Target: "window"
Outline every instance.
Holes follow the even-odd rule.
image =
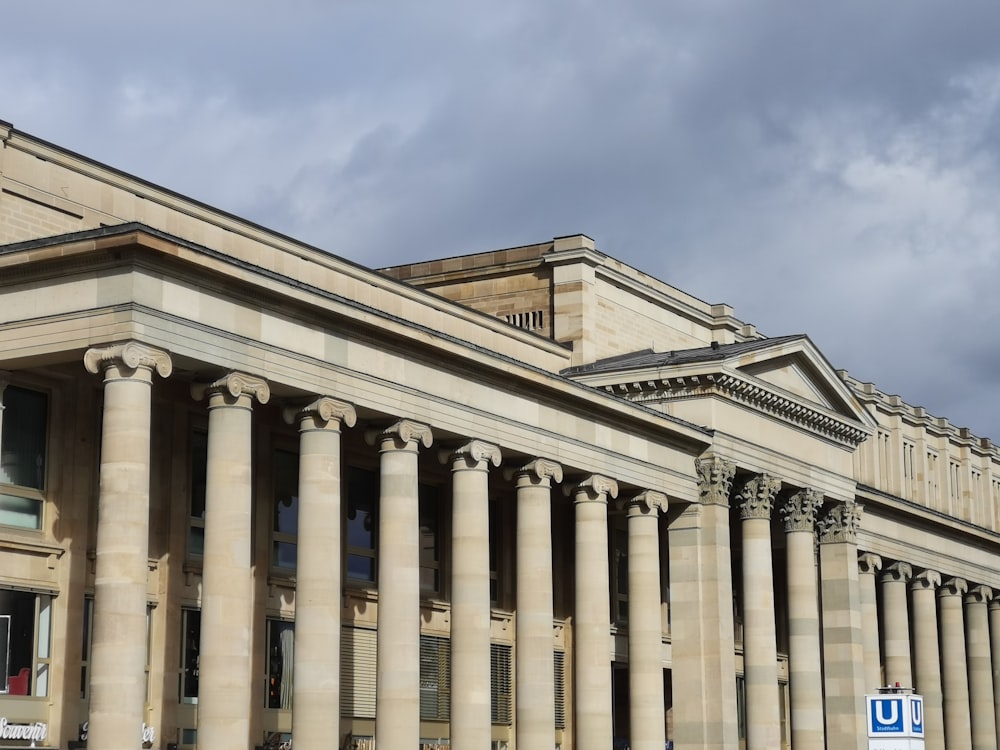
[[[915,444],[904,440],[902,444],[903,462],[903,496],[909,499],[914,499],[916,474],[915,467]]]
[[[500,603],[500,573],[502,566],[503,517],[502,512],[503,507],[499,501],[491,498],[489,502],[489,555],[490,577],[490,602],[495,605]]]
[[[926,451],[926,498],[928,502],[936,502],[938,499],[938,465],[937,467],[938,456],[935,452]]]
[[[272,544],[272,567],[292,571],[296,570],[297,552],[296,541],[299,505],[298,495],[299,473],[299,460],[297,454],[284,450],[275,450],[272,464],[274,493],[273,504]]]
[[[267,623],[268,663],[266,708],[291,710],[293,697],[292,692],[294,653],[294,622],[269,619]]]
[[[420,719],[425,720],[450,720],[450,641],[446,638],[421,634],[420,639]]]
[[[200,619],[200,610],[183,608],[181,626],[182,642],[181,646],[180,683],[179,702],[195,704],[198,702],[199,679]]]
[[[191,442],[190,468],[191,472],[190,480],[189,517],[188,554],[192,556],[202,556],[204,552],[204,524],[206,501],[208,436],[204,430],[196,430],[192,433]]]
[[[511,725],[512,715],[512,682],[511,659],[511,645],[491,643],[491,723]]]
[[[0,589],[0,678],[0,694],[48,696],[51,656],[50,648],[51,630],[51,596],[7,589]]]
[[[345,526],[346,534],[346,578],[351,581],[366,583],[374,583],[376,579],[377,517],[378,480],[376,472],[351,466],[348,472],[347,515]]]
[[[82,636],[82,649],[80,685],[80,695],[81,699],[87,698],[89,694],[89,664],[91,656],[91,637],[93,622],[93,597],[86,597],[84,602]]]
[[[3,391],[2,429],[0,433],[0,524],[36,530],[41,528],[45,483],[48,406],[48,397],[44,393],[8,385]]]
[[[612,583],[613,592],[612,613],[618,623],[628,623],[628,533],[624,518],[615,515],[612,531],[613,537],[613,546],[612,550],[614,579]]]
[[[420,565],[420,589],[422,594],[434,594],[440,592],[440,580],[439,515],[438,492],[436,488],[428,485],[419,485],[419,493]]]
[[[961,497],[961,485],[960,481],[961,471],[961,464],[953,460],[949,460],[949,484],[948,482],[949,498],[953,501],[960,501]]]

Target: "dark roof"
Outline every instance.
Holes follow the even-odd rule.
[[[648,349],[600,360],[595,362],[566,369],[561,373],[566,376],[680,365],[723,360],[788,342],[808,338],[803,334],[796,334],[781,337],[760,339],[737,343],[664,352],[658,352]]]

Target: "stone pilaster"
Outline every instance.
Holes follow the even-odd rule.
[[[551,533],[551,482],[562,482],[563,474],[560,464],[543,459],[536,459],[512,473],[516,476],[517,509],[516,532],[516,613],[515,617],[516,655],[515,677],[516,681],[516,746],[524,750],[550,750],[554,743],[555,708],[554,703],[552,542]]]
[[[716,455],[706,454],[694,463],[700,483],[698,502],[689,504],[669,527],[669,543],[672,607],[671,630],[674,675],[678,675],[678,687],[683,674],[683,687],[674,691],[674,738],[677,746],[715,750],[728,750],[738,746],[737,704],[736,700],[732,573],[730,550],[729,496],[735,471],[735,464]]]
[[[937,571],[925,570],[915,575],[910,583],[913,608],[913,639],[915,682],[916,692],[923,696],[926,750],[945,750],[944,720],[936,595],[937,589],[941,584],[941,576]]]
[[[250,743],[250,712],[255,705],[253,685],[259,684],[251,673],[251,636],[253,625],[251,614],[252,514],[252,405],[254,398],[263,404],[269,400],[269,388],[262,379],[235,372],[208,384],[197,384],[191,388],[193,397],[199,400],[207,395],[209,400],[204,553],[203,557],[198,730],[199,745],[217,750],[244,750]]]
[[[970,704],[971,733],[973,750],[995,750],[997,746],[996,717],[994,710],[994,690],[988,616],[987,607],[993,596],[992,590],[985,586],[977,586],[970,589],[964,599]]]
[[[376,718],[375,741],[384,750],[398,750],[415,747],[419,744],[419,647],[420,625],[418,450],[420,446],[430,447],[433,439],[429,426],[403,419],[381,432],[370,429],[366,434],[369,443],[378,445],[380,456],[380,476],[377,657],[376,684]]]
[[[634,750],[663,750],[665,739],[662,652],[662,629],[660,611],[660,560],[658,515],[667,511],[667,497],[662,493],[648,490],[623,502],[627,509],[628,549],[628,635],[630,718],[630,747]]]
[[[871,553],[861,553],[858,558],[859,586],[862,623],[864,678],[866,691],[874,694],[879,687],[883,685],[879,637],[879,624],[876,589],[876,577],[882,566],[882,558]]]
[[[618,493],[617,482],[601,475],[591,475],[573,489],[575,512],[575,598],[574,620],[575,682],[575,747],[581,750],[606,750],[613,741],[611,684],[610,679],[610,624],[611,620],[609,594],[608,537],[607,506],[609,497],[614,498]]]
[[[963,608],[963,598],[968,590],[968,583],[962,578],[951,578],[944,582],[938,591],[940,614],[941,644],[941,657],[943,676],[943,702],[945,737],[948,750],[971,750],[972,746],[968,679]]]
[[[913,683],[910,659],[909,621],[907,599],[907,586],[912,576],[912,567],[904,562],[895,562],[885,568],[880,578],[883,597],[883,640],[885,651],[885,663],[886,683],[890,686],[898,684],[903,687],[913,687]]]
[[[762,473],[747,480],[737,497],[742,520],[743,615],[744,621],[744,670],[746,690],[747,750],[762,750],[780,746],[780,716],[777,674],[777,657],[770,522],[775,497],[782,483],[777,478]]]
[[[791,745],[798,750],[821,750],[825,747],[824,732],[820,636],[817,571],[815,557],[815,532],[816,514],[823,502],[823,494],[813,489],[803,489],[790,497],[779,509],[786,533],[789,639],[789,686],[791,702]]]
[[[867,747],[867,728],[864,711],[865,679],[863,664],[864,657],[856,534],[860,519],[860,511],[854,502],[838,502],[830,507],[819,522],[820,560],[826,719],[826,732],[828,748],[863,750]]]
[[[294,674],[294,709],[292,717],[292,732],[297,750],[316,750],[329,747],[331,737],[339,737],[339,710],[329,710],[340,703],[341,583],[341,425],[353,426],[357,420],[353,406],[329,397],[322,397],[303,407],[288,407],[284,413],[286,423],[298,423],[300,439],[299,470],[299,508],[297,542]]]
[[[451,651],[451,713],[450,742],[457,747],[488,747],[491,736],[491,703],[490,682],[483,677],[490,673],[490,620],[489,501],[488,473],[490,464],[500,466],[501,455],[498,446],[473,439],[453,452],[442,452],[442,458],[451,464],[453,485],[452,502]]]
[[[142,727],[145,720],[148,546],[149,528],[151,418],[151,386],[154,369],[162,378],[171,375],[172,363],[167,353],[132,341],[100,349],[88,349],[83,360],[87,371],[104,375],[104,397],[100,459],[100,478],[92,645],[90,668],[89,747],[99,750],[132,750],[141,744]]]

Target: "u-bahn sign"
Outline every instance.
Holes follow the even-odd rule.
[[[922,696],[900,692],[886,692],[875,695],[866,695],[866,707],[869,750],[924,750],[924,721]]]

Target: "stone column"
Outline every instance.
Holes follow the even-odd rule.
[[[478,440],[472,440],[456,450],[442,453],[442,458],[451,462],[453,481],[452,515],[451,634],[451,712],[450,743],[458,748],[488,748],[491,737],[491,695],[489,675],[491,670],[490,639],[489,489],[488,465],[499,466],[501,455],[498,447]]]
[[[419,647],[420,625],[418,446],[431,447],[432,435],[430,427],[403,419],[382,432],[368,431],[369,442],[378,443],[380,454],[379,557],[378,566],[378,608],[375,743],[383,750],[409,750],[419,744]]]
[[[895,562],[886,567],[881,576],[883,599],[883,640],[885,651],[885,663],[886,685],[891,686],[898,684],[903,687],[912,688],[913,682],[910,661],[909,621],[907,599],[907,585],[912,577],[912,569],[909,564],[902,562]]]
[[[940,573],[932,570],[926,570],[914,576],[911,583],[911,591],[913,607],[913,635],[915,682],[916,692],[923,696],[926,750],[945,750],[943,703],[937,615],[936,592],[941,583]]]
[[[104,374],[104,401],[100,458],[100,479],[93,622],[88,742],[93,750],[132,750],[141,744],[146,691],[147,593],[149,519],[152,374],[154,370],[162,377],[169,377],[172,367],[169,354],[132,341],[102,349],[88,349],[83,360],[88,372]]]
[[[329,747],[331,738],[339,737],[339,713],[340,693],[341,583],[341,423],[352,427],[357,419],[353,406],[328,397],[322,397],[303,408],[290,406],[284,413],[286,423],[298,422],[300,437],[299,473],[299,509],[297,541],[295,632],[292,732],[297,750],[316,750]]]
[[[0,370],[0,457],[2,457],[2,436],[3,416],[5,408],[3,401],[4,392],[10,381],[10,371]],[[0,479],[3,479],[2,474],[0,474]]]
[[[669,526],[669,544],[672,606],[671,630],[674,682],[674,738],[677,748],[703,748],[707,750],[729,750],[738,746],[737,710],[729,504],[729,496],[735,469],[731,462],[712,454],[705,454],[695,462],[699,483],[698,502],[690,503]]]
[[[972,745],[973,750],[997,750],[996,716],[994,710],[994,687],[992,673],[989,626],[987,607],[992,598],[992,590],[986,586],[975,586],[965,596],[965,615]]]
[[[553,578],[551,519],[551,481],[562,482],[563,474],[560,464],[538,458],[515,471],[517,494],[516,523],[516,600],[515,631],[516,645],[515,690],[516,702],[515,745],[522,750],[552,750],[555,731],[553,633]]]
[[[863,750],[867,748],[867,723],[865,717],[865,679],[863,663],[864,654],[859,584],[858,560],[856,536],[860,513],[854,502],[838,502],[829,509],[819,522],[821,587],[827,743],[829,748]]]
[[[198,724],[198,745],[215,750],[245,750],[250,740],[250,713],[256,705],[253,686],[259,683],[251,673],[252,515],[252,404],[254,397],[262,404],[269,400],[269,389],[264,380],[235,371],[212,383],[192,385],[192,395],[199,400],[207,394],[209,401],[204,554],[203,560]]]
[[[823,501],[823,494],[813,489],[803,489],[790,497],[779,510],[783,518],[786,535],[789,638],[789,684],[791,703],[791,745],[797,750],[823,750],[825,746],[821,665],[820,630],[817,574],[815,558],[815,530],[816,514]]]
[[[972,750],[969,694],[963,610],[963,597],[968,589],[967,581],[960,578],[951,578],[943,583],[938,592],[940,612],[941,646],[941,659],[943,674],[943,702],[945,737],[948,750]]]
[[[991,652],[993,656],[992,665],[992,673],[994,689],[994,714],[996,718],[996,730],[998,738],[1000,738],[1000,600],[995,595],[988,604],[988,613],[990,636]]]
[[[575,747],[579,750],[607,750],[613,743],[611,674],[609,575],[607,506],[609,497],[617,497],[618,487],[614,480],[598,475],[591,475],[573,489],[575,509],[575,601],[574,615],[575,689]]]
[[[667,496],[661,493],[648,490],[622,503],[627,507],[628,551],[628,640],[631,749],[636,750],[662,750],[665,744],[662,629],[660,607],[660,560],[658,515],[667,510]]]
[[[879,624],[876,591],[876,576],[882,566],[882,558],[871,553],[861,553],[858,558],[859,584],[862,623],[864,678],[866,691],[873,694],[883,685],[879,639]]]
[[[763,750],[780,747],[780,714],[777,672],[777,657],[770,522],[774,499],[781,486],[780,479],[763,474],[748,479],[737,497],[742,520],[743,605],[744,625],[744,670],[746,690],[747,750]]]

